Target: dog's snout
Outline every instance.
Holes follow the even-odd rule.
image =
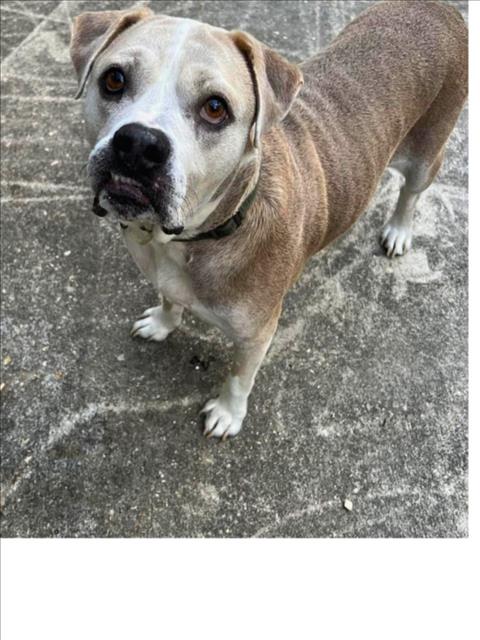
[[[113,137],[112,144],[113,150],[122,163],[138,169],[151,169],[165,164],[171,153],[171,146],[170,141],[166,134],[160,130],[147,127],[139,123],[130,123],[117,130]]]

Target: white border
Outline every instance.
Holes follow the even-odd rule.
[[[2,540],[2,640],[70,640],[177,639],[298,638],[406,640],[423,638],[472,640],[477,637],[478,554],[473,553],[479,539],[478,489],[480,485],[478,451],[479,341],[476,329],[480,326],[479,301],[479,254],[474,243],[480,232],[480,127],[479,122],[480,1],[469,3],[469,25],[471,36],[469,122],[470,208],[470,539],[460,540],[151,540]]]
[[[474,639],[475,590],[465,582],[465,570],[471,560],[471,544],[466,540],[192,540],[172,540],[96,540],[52,540],[8,543],[3,572],[8,582],[4,589],[3,640],[135,640],[191,638],[195,640],[262,638],[271,639],[344,638],[360,640]]]

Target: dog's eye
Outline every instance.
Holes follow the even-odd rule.
[[[112,68],[107,70],[103,78],[103,87],[106,93],[112,95],[117,95],[123,92],[126,85],[126,81],[125,76],[121,69],[117,68]]]
[[[228,112],[226,102],[221,98],[216,96],[212,96],[204,103],[199,114],[203,119],[212,124],[220,124],[224,122],[228,116]]]

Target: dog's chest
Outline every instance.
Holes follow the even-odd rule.
[[[153,239],[147,244],[141,244],[131,235],[127,231],[124,235],[127,247],[138,267],[159,293],[166,297],[169,301],[180,305],[186,308],[203,320],[226,331],[226,323],[223,317],[200,301],[195,293],[193,281],[187,263],[187,253],[184,244],[172,242],[165,244],[157,242]]]

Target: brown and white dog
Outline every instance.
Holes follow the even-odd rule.
[[[247,411],[247,402],[257,371],[274,336],[284,296],[300,274],[308,258],[346,231],[366,208],[387,165],[397,168],[406,178],[396,208],[380,239],[389,256],[402,255],[411,245],[413,211],[420,193],[428,187],[441,166],[445,145],[467,96],[467,29],[457,10],[440,2],[404,1],[377,3],[352,22],[323,52],[296,66],[245,32],[228,31],[192,20],[153,14],[149,9],[84,13],[74,20],[70,54],[79,79],[79,95],[84,93],[88,137],[93,147],[88,166],[95,197],[94,212],[117,219],[133,259],[158,292],[161,305],[147,310],[133,325],[133,335],[161,341],[180,324],[184,308],[222,329],[235,343],[234,365],[218,397],[205,404],[205,435],[225,438],[238,434]]]

